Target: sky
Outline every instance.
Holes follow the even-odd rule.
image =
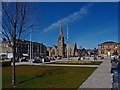
[[[35,16],[37,15],[43,14],[41,21],[42,25],[41,27],[40,25],[40,30],[41,31],[32,33],[32,41],[37,41],[44,44],[44,45],[49,46],[57,45],[58,35],[59,37],[60,25],[60,20],[62,20],[62,28],[65,41],[65,43],[66,43],[67,27],[67,23],[68,25],[69,39],[69,43],[77,43],[77,48],[79,48],[81,46],[88,49],[91,48],[97,48],[98,44],[102,43],[106,41],[113,41],[118,42],[118,3],[116,2],[88,2],[45,2],[35,2],[37,3],[32,3],[32,7],[36,7],[37,8],[35,12],[36,12]],[[27,36],[26,39],[29,40],[29,36]]]

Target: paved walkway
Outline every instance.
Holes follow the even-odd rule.
[[[40,65],[49,66],[71,66],[74,67],[72,66],[77,67],[99,67],[99,65],[71,65],[59,64],[42,64]]]
[[[25,62],[21,62],[19,63],[15,63],[15,65],[35,65],[48,66],[67,66],[80,67],[99,67],[99,65],[71,65],[59,64],[50,64],[38,63],[33,63]],[[13,66],[13,63],[10,64]]]
[[[112,88],[111,73],[111,64],[110,63],[111,59],[109,58],[105,58],[102,63],[92,74],[79,88]]]

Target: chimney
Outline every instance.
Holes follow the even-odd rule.
[[[21,40],[24,41],[24,37],[22,37]]]

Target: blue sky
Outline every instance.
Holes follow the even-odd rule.
[[[118,40],[118,3],[116,2],[102,2],[93,3],[81,2],[58,2],[59,3],[52,2],[48,3],[48,2],[41,2],[37,3],[33,3],[33,7],[34,5],[37,9],[36,12],[38,12],[34,15],[38,15],[43,14],[43,16],[41,20],[42,25],[43,24],[40,31],[35,33],[32,33],[32,40],[36,40],[41,43],[45,44],[47,46],[57,45],[57,40],[59,35],[60,27],[60,20],[62,20],[62,26],[64,37],[65,39],[67,32],[67,23],[69,26],[69,43],[77,43],[78,49],[80,45],[81,46],[85,48],[97,48],[97,45],[105,41],[113,41],[117,42]],[[28,41],[29,37],[29,35],[27,38]],[[65,42],[66,44],[66,39]]]

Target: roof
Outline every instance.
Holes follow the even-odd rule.
[[[71,44],[68,44],[68,48],[70,51],[70,48],[73,52],[76,44],[74,43]]]
[[[117,43],[112,41],[109,41],[105,42],[100,44],[113,44]]]
[[[54,44],[53,47],[57,48],[56,44],[55,46]]]
[[[63,35],[62,28],[62,21],[61,19],[60,26],[60,35]]]

